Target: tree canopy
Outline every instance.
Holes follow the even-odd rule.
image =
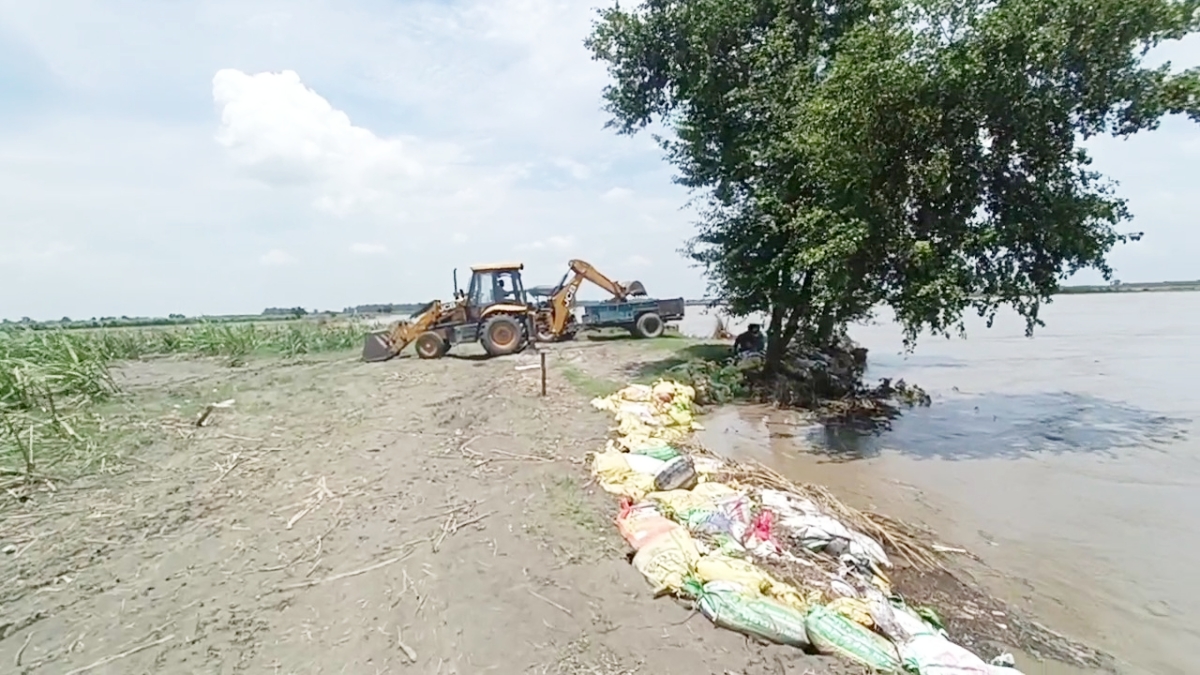
[[[1124,136],[1155,127],[1166,114],[1185,114],[1200,122],[1200,69],[1177,72],[1170,65],[1148,68],[1141,61],[1150,47],[1181,38],[1200,27],[1200,0],[644,0],[631,9],[618,4],[601,11],[586,45],[608,67],[612,82],[603,92],[613,128],[625,135],[656,127],[665,130],[658,138],[682,185],[694,190],[704,207],[687,254],[706,268],[713,291],[740,314],[769,313],[770,364],[794,337],[823,347],[849,322],[865,318],[879,305],[891,307],[911,344],[925,329],[939,335],[961,330],[964,313],[973,309],[990,321],[999,307],[1009,305],[1026,318],[1030,333],[1039,322],[1038,312],[1064,278],[1088,267],[1112,278],[1107,256],[1114,246],[1139,236],[1120,229],[1131,215],[1111,183],[1092,169],[1082,141],[1100,134]]]

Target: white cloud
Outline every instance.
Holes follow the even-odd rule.
[[[358,255],[373,256],[386,255],[390,252],[386,245],[375,243],[354,243],[349,248],[350,252]]]
[[[575,238],[571,236],[554,235],[543,239],[531,242],[519,244],[515,247],[518,250],[563,250],[571,248],[576,242]]]
[[[0,32],[5,38],[5,104],[0,111],[0,279],[0,315],[20,317],[256,312],[267,306],[331,307],[447,296],[450,269],[496,258],[522,241],[531,282],[556,282],[569,255],[579,255],[616,278],[629,266],[659,295],[700,295],[704,281],[676,251],[693,230],[686,200],[651,137],[621,137],[605,129],[600,94],[608,75],[581,45],[594,17],[591,4],[554,0],[346,1],[335,5],[317,0],[205,0],[96,2],[63,0],[3,4]],[[1199,130],[1192,124],[1169,122],[1159,131],[1124,143],[1098,144],[1095,168],[1121,180],[1147,244],[1123,248],[1112,257],[1122,280],[1195,276],[1193,261],[1200,256],[1200,205],[1188,200]],[[384,247],[402,264],[404,284],[376,291],[379,271],[351,242]],[[1200,64],[1200,40],[1190,39],[1169,55],[1180,67]],[[655,261],[638,268],[635,256]]]
[[[212,79],[213,98],[220,109],[220,123],[215,138],[237,163],[249,170],[251,174],[271,186],[312,185],[317,189],[316,207],[342,217],[367,204],[380,201],[389,186],[402,185],[422,175],[423,169],[409,145],[397,138],[382,139],[367,129],[353,125],[345,112],[333,108],[328,101],[302,83],[297,72],[247,74],[235,69],[222,69]]]
[[[261,265],[272,267],[295,264],[297,260],[294,256],[280,249],[272,249],[260,256],[259,261]]]

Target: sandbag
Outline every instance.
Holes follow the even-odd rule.
[[[606,450],[594,455],[592,466],[592,472],[601,488],[610,493],[628,497],[636,502],[642,500],[646,494],[654,490],[653,476],[636,472],[630,467],[625,454],[614,450]]]
[[[810,603],[794,586],[778,581],[769,574],[749,561],[720,555],[708,555],[702,557],[695,566],[695,576],[704,583],[715,582],[733,583],[774,600],[799,612],[806,611]]]
[[[832,600],[825,608],[867,628],[873,628],[875,623],[872,616],[870,604],[865,600],[854,598],[843,597]]]
[[[850,554],[862,561],[872,561],[884,567],[891,567],[890,561],[881,545],[869,536],[847,527],[840,521],[823,512],[813,501],[781,491],[766,489],[759,492],[763,505],[778,514],[778,525],[803,546],[812,550],[820,550],[836,540],[843,540]]]
[[[806,615],[805,625],[809,641],[820,653],[839,656],[884,673],[899,673],[901,665],[900,658],[895,646],[884,637],[820,605],[813,605]]]
[[[698,590],[689,584],[689,590],[698,597],[698,606],[701,612],[717,626],[760,638],[771,642],[803,648],[808,646],[804,615],[797,610],[760,595],[735,583],[715,581],[704,584]]]
[[[650,540],[634,555],[633,564],[643,575],[655,590],[656,595],[665,592],[677,592],[700,559],[700,555],[691,536],[683,528],[676,528]]]
[[[629,450],[633,454],[644,455],[665,462],[669,461],[680,455],[679,451],[667,444],[656,444]]]
[[[625,457],[627,463],[632,470],[638,473],[655,476],[662,472],[667,462],[645,455],[633,453],[628,453]]]
[[[664,514],[670,517],[686,518],[686,514],[694,510],[709,512],[716,510],[716,503],[718,499],[738,494],[733,489],[720,483],[703,483],[690,490],[683,489],[651,492],[645,498],[659,504]]]
[[[646,502],[634,505],[625,500],[616,519],[616,525],[623,538],[636,550],[640,549],[646,544],[660,535],[681,527],[662,515],[657,509],[653,503]]]
[[[654,478],[655,488],[660,491],[666,491],[678,489],[690,489],[697,486],[698,478],[694,464],[689,456],[681,455],[662,465]]]
[[[938,635],[926,634],[916,636],[898,647],[905,668],[923,675],[993,675],[995,667],[991,666],[974,654],[962,647]]]

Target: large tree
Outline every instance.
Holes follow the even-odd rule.
[[[1146,68],[1141,59],[1151,46],[1188,35],[1200,25],[1200,0],[645,0],[631,9],[617,5],[602,11],[586,44],[608,66],[612,81],[603,94],[615,128],[626,135],[653,126],[680,183],[696,191],[705,207],[687,252],[706,268],[715,293],[729,301],[735,313],[768,313],[769,365],[776,365],[792,338],[825,347],[847,323],[867,317],[879,305],[892,307],[910,343],[924,330],[942,334],[961,329],[964,312],[973,309],[990,320],[1000,306],[1012,306],[1026,318],[1029,331],[1039,324],[1038,311],[1068,275],[1090,267],[1111,278],[1106,256],[1114,246],[1138,235],[1120,231],[1130,214],[1109,183],[1094,171],[1082,142],[1098,133],[1124,136],[1155,127],[1164,115],[1183,113],[1200,120],[1200,69]]]

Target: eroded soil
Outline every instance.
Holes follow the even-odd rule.
[[[0,505],[0,546],[11,545],[0,559],[0,671],[26,673],[558,673],[753,674],[857,672],[837,662],[752,643],[667,600],[655,600],[640,574],[625,561],[623,544],[611,523],[614,502],[588,485],[581,459],[605,438],[609,420],[586,404],[601,382],[576,367],[584,359],[617,379],[630,374],[630,346],[585,342],[551,350],[548,396],[541,397],[536,354],[482,361],[454,357],[432,362],[407,358],[366,365],[347,355],[292,363],[260,362],[234,369],[213,362],[163,360],[129,364],[121,370],[128,419],[112,442],[125,444],[104,472],[70,485],[43,486],[19,502],[10,494]],[[190,424],[206,404],[234,398],[201,429]]]

